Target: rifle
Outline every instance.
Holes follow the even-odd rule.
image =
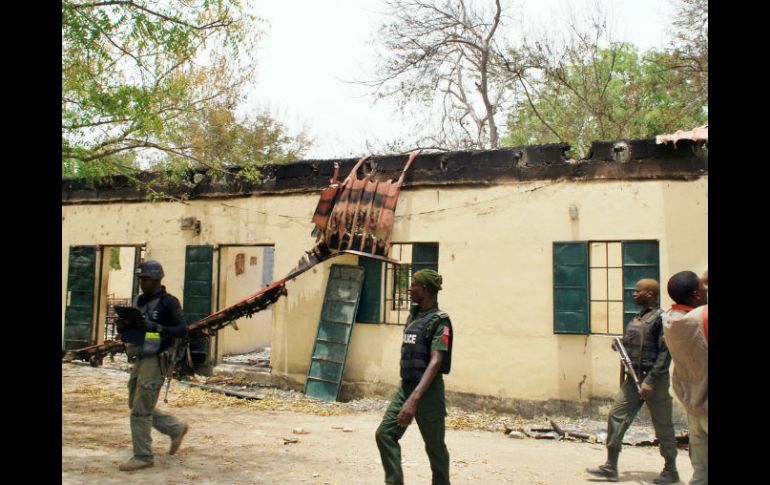
[[[164,397],[164,403],[168,403],[167,398],[170,386],[175,370],[176,365],[181,359],[180,353],[186,353],[188,343],[186,338],[176,338],[173,347],[170,364],[167,370],[166,380],[167,378],[166,389]]]
[[[619,352],[621,361],[626,371],[632,378],[636,386],[638,391],[641,392],[641,385],[639,380],[633,368],[631,360],[624,346],[620,337],[614,337],[615,345],[616,349]]]

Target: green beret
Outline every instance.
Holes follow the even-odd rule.
[[[419,282],[429,285],[436,289],[436,291],[442,290],[442,276],[434,270],[428,269],[418,271],[414,275],[414,279]]]

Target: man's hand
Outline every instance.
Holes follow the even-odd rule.
[[[639,393],[642,400],[646,400],[651,394],[653,391],[653,387],[649,384],[646,382],[642,382],[640,391]]]
[[[410,425],[416,413],[417,407],[417,401],[409,397],[401,408],[397,417],[397,425],[405,428]]]

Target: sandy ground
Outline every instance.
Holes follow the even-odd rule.
[[[173,456],[167,455],[169,438],[153,430],[155,467],[129,473],[118,471],[118,465],[131,457],[130,431],[125,386],[129,374],[115,369],[62,364],[62,484],[123,484],[140,480],[144,484],[218,484],[345,485],[382,484],[384,477],[374,437],[382,412],[341,406],[313,407],[304,399],[273,398],[268,390],[261,401],[251,401],[214,394],[175,383],[171,386],[168,404],[160,403],[159,407],[190,423],[190,430],[179,452]],[[605,450],[601,444],[529,439],[512,439],[500,432],[448,429],[446,439],[451,461],[452,484],[505,484],[568,485],[603,482],[586,474],[584,468],[604,462]],[[620,482],[650,485],[662,466],[662,460],[656,447],[626,446],[620,457]],[[430,470],[418,429],[408,429],[402,443],[405,479],[407,484],[430,484]],[[682,480],[689,481],[692,471],[686,451],[680,450],[677,462]]]

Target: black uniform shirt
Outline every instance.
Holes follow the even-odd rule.
[[[151,322],[160,324],[163,327],[161,331],[161,351],[171,346],[173,342],[173,338],[181,338],[187,335],[187,325],[184,318],[179,300],[172,295],[166,292],[165,286],[161,286],[158,291],[150,295],[144,294],[139,295],[138,300],[138,306],[144,306],[156,298],[160,298],[160,300],[152,313],[147,317]],[[141,345],[144,341],[145,328],[127,327],[122,332],[124,341]]]

